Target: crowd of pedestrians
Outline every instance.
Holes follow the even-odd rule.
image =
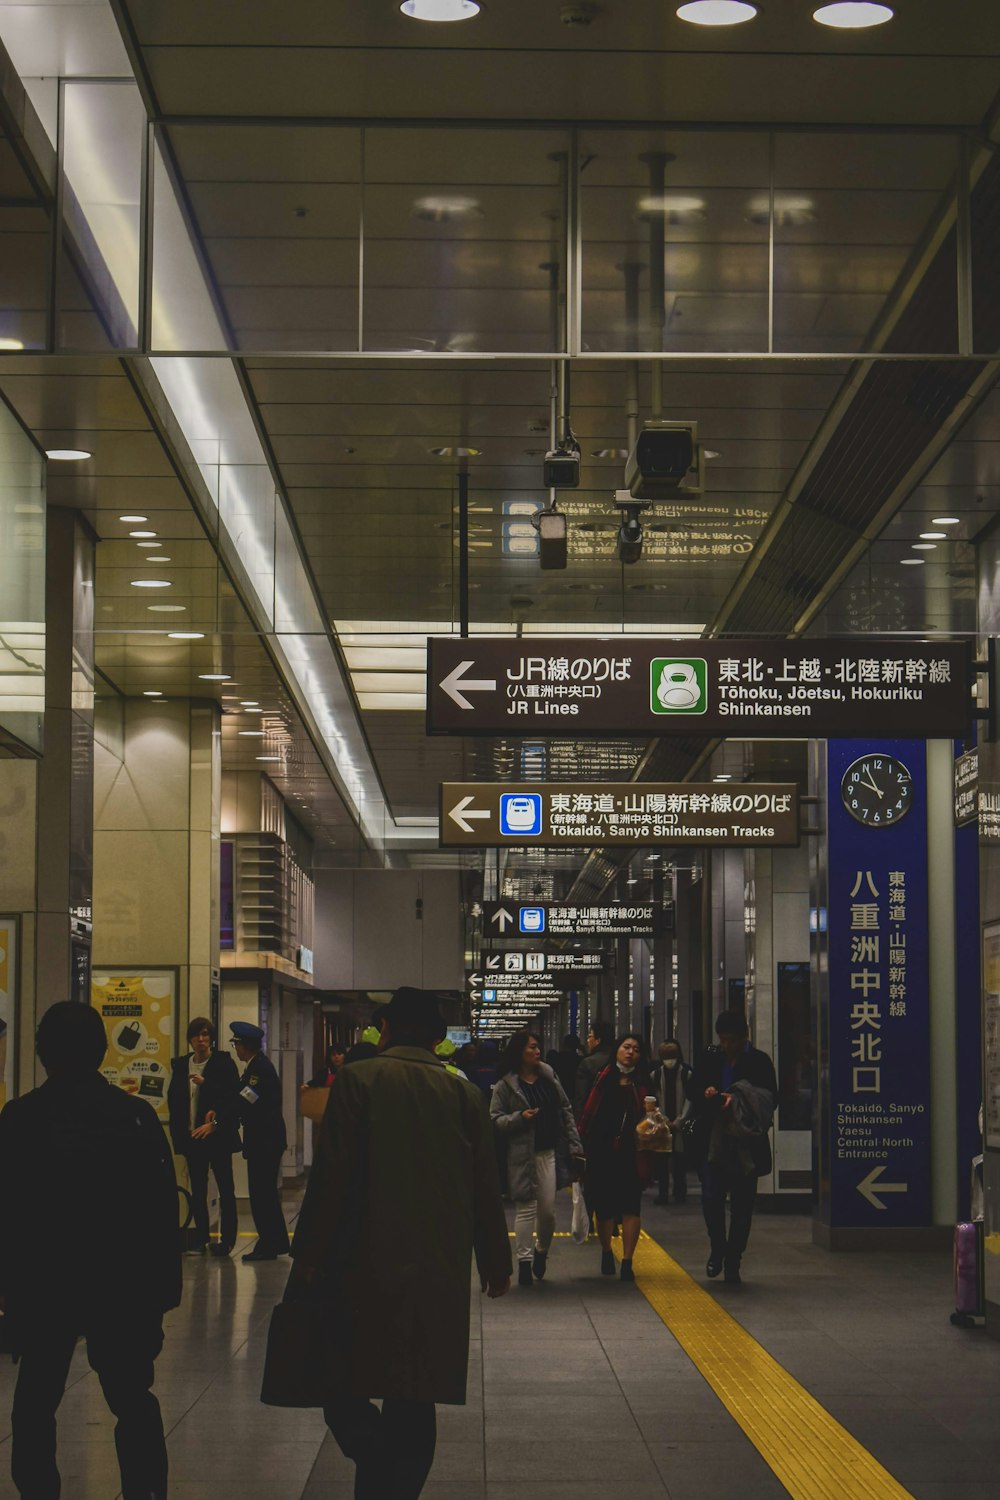
[[[469,1273],[474,1254],[483,1291],[496,1298],[508,1291],[513,1265],[500,1188],[514,1206],[514,1245],[521,1289],[545,1278],[559,1188],[581,1181],[600,1244],[600,1274],[633,1282],[644,1190],[656,1178],[658,1204],[685,1202],[689,1168],[698,1167],[709,1244],[707,1275],[738,1284],[760,1177],[772,1167],[768,1136],[778,1092],[771,1058],[750,1045],[745,1017],[725,1011],[716,1019],[717,1042],[688,1067],[676,1037],[665,1038],[651,1068],[645,1038],[595,1021],[584,1052],[572,1035],[543,1062],[541,1038],[528,1029],[511,1036],[501,1056],[487,1043],[452,1044],[435,995],[404,987],[381,1009],[370,1035],[347,1052],[332,1045],[306,1088],[329,1090],[301,1212],[284,1304],[302,1312],[317,1394],[278,1403],[320,1405],[334,1438],[356,1467],[355,1500],[417,1500],[434,1461],[437,1403],[464,1404],[467,1369]],[[106,1045],[103,1021],[91,1008],[68,1001],[51,1007],[38,1027],[37,1051],[48,1080],[0,1113],[0,1193],[25,1211],[0,1221],[0,1329],[20,1363],[12,1413],[11,1475],[22,1498],[57,1500],[56,1416],[78,1336],[114,1413],[123,1500],[166,1500],[168,1458],[152,1379],[165,1313],[181,1299],[176,1177],[164,1134],[149,1105],[109,1085],[100,1073]],[[197,1255],[209,1247],[208,1180],[214,1176],[220,1205],[219,1256],[229,1256],[238,1232],[232,1158],[244,1152],[257,1244],[243,1260],[273,1260],[290,1249],[277,1183],[285,1137],[280,1080],[263,1047],[264,1032],[251,1022],[231,1022],[233,1057],[216,1050],[215,1027],[201,1016],[187,1027],[188,1051],[174,1061],[168,1095],[170,1141],[188,1167]],[[276,1343],[269,1350],[268,1387],[303,1383]],[[68,1263],[63,1248],[65,1227],[86,1220],[89,1231]],[[672,1150],[644,1150],[651,1120]],[[620,1270],[611,1245],[621,1231]]]

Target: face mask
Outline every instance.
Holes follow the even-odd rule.
[[[664,1066],[668,1069],[675,1069],[678,1064],[678,1059],[675,1057],[669,1057],[664,1059]]]
[[[617,1061],[618,1070],[624,1075],[629,1077],[635,1070],[635,1066],[634,1064],[626,1066]]]

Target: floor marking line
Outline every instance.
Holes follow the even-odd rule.
[[[638,1288],[794,1500],[914,1500],[911,1494],[831,1414],[650,1236],[643,1232],[633,1261]]]

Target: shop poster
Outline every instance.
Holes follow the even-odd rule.
[[[17,969],[16,965],[17,919],[12,917],[0,917],[0,1110],[14,1095],[16,1048],[15,1028]]]
[[[108,1081],[147,1101],[165,1125],[168,1119],[167,1090],[173,1053],[176,976],[172,971],[152,971],[139,974],[107,970],[93,974],[91,988],[91,1003],[102,1015],[108,1040],[108,1049],[101,1072]]]
[[[992,923],[983,928],[984,1034],[984,1059],[985,1081],[984,1108],[984,1131],[985,1145],[990,1149],[1000,1149],[1000,923]]]

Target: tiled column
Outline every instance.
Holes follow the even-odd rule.
[[[96,750],[94,822],[94,969],[122,969],[137,973],[147,968],[175,968],[178,974],[175,1040],[181,1038],[191,1015],[210,1015],[212,970],[218,965],[219,921],[220,740],[218,707],[213,703],[194,700],[125,700],[122,760],[100,744]]]

